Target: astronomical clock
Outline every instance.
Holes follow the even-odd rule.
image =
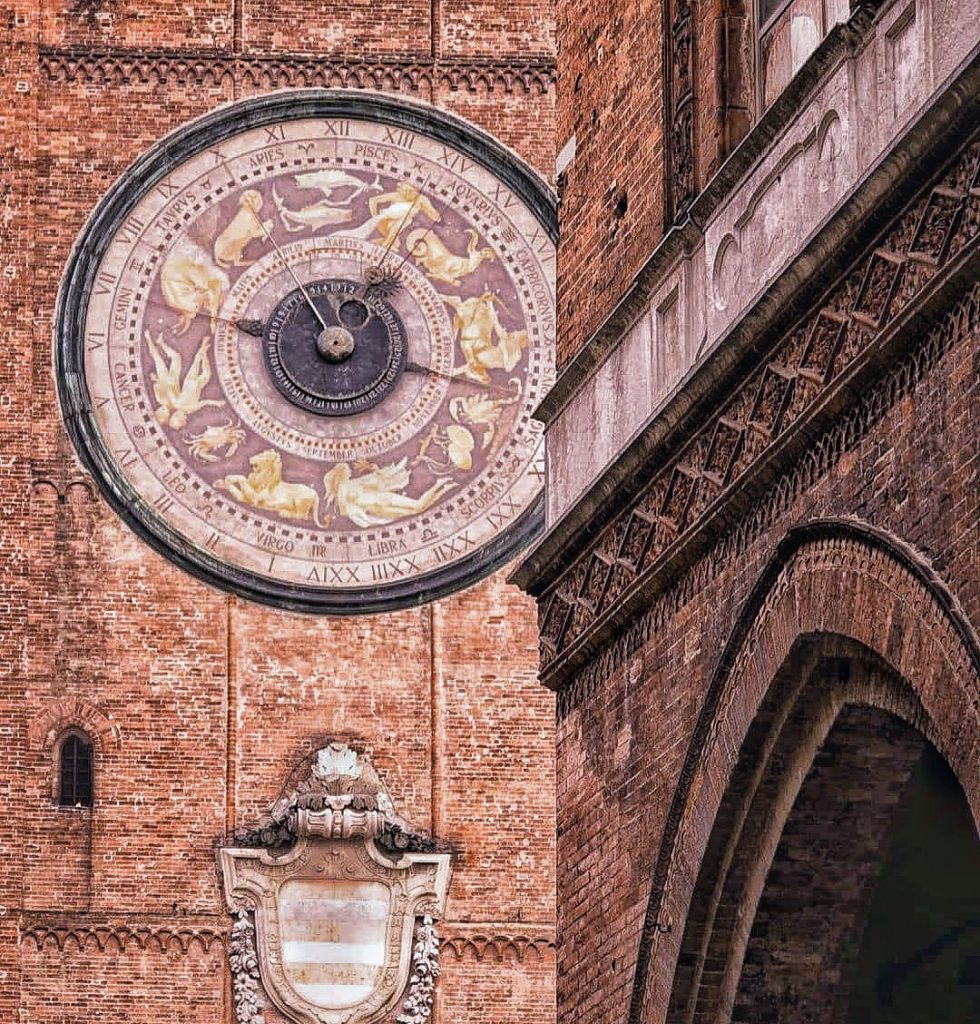
[[[63,281],[56,332],[56,375],[65,422],[80,454],[114,509],[157,550],[206,581],[257,600],[303,611],[375,612],[428,600],[470,583],[512,557],[542,521],[543,441],[532,413],[553,380],[555,217],[549,191],[509,151],[458,120],[420,105],[363,95],[293,91],[230,106],[180,129],[138,160],[100,203],[81,234]]]

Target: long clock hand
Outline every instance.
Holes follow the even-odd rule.
[[[213,316],[207,311],[195,313],[195,317],[201,317],[226,323],[247,334],[257,337],[263,337],[265,324],[262,320],[244,318],[232,319],[218,315]],[[148,298],[145,304],[163,310],[171,311],[172,307]]]
[[[416,195],[409,208],[404,215],[377,263],[367,268],[365,275],[366,286],[365,293],[370,287],[381,283],[384,278],[384,265],[389,255],[396,244],[404,227],[411,217],[416,207],[422,198],[431,178],[431,174],[426,177],[420,189],[416,189]],[[395,272],[396,276],[405,261],[403,258]]]
[[[491,392],[495,392],[513,397],[513,390],[492,384],[486,384],[464,377],[446,373],[408,360],[404,366],[404,371],[424,374],[480,388]]]
[[[252,213],[254,219],[275,249],[281,263],[289,273],[323,331],[328,331],[328,326],[292,267],[288,262],[283,251],[269,229],[256,212],[249,204],[245,204]]]

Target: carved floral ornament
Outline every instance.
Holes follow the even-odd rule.
[[[238,1024],[262,1024],[260,988],[287,1020],[310,1024],[353,1024],[383,1019],[404,995],[400,1024],[420,1024],[430,1017],[440,946],[433,919],[444,913],[450,870],[450,854],[434,852],[434,844],[397,816],[386,788],[367,757],[337,742],[318,751],[308,777],[273,806],[267,818],[218,854],[228,907],[236,919],[228,946]]]

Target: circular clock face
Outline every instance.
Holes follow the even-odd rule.
[[[62,288],[56,349],[59,394],[72,438],[113,506],[154,546],[200,577],[251,597],[305,611],[375,611],[424,601],[471,582],[511,557],[540,525],[544,442],[532,412],[553,382],[554,306],[554,211],[547,191],[507,150],[453,118],[413,104],[351,94],[292,92],[234,106],[180,130],[136,163],[100,205],[80,237]]]

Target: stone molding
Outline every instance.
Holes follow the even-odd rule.
[[[760,354],[760,338],[766,345],[822,293],[888,215],[972,129],[978,115],[978,53],[969,7],[946,0],[889,0],[880,4],[861,4],[846,23],[836,26],[796,77],[659,243],[605,323],[562,372],[536,413],[548,429],[547,532],[515,575],[514,580],[537,591],[624,499],[643,461],[662,460],[695,418],[703,415]],[[617,406],[615,418],[597,415],[612,402]]]
[[[553,90],[556,82],[555,62],[549,58],[474,58],[459,61],[390,57],[366,58],[362,55],[323,57],[299,54],[278,54],[274,56],[234,55],[221,50],[211,51],[43,48],[39,51],[40,72],[49,82],[104,86],[151,85],[240,86],[250,91],[291,87],[352,88],[408,93],[425,92],[441,88],[475,93],[481,91],[544,95]]]
[[[683,920],[708,836],[743,741],[773,679],[799,637],[844,637],[884,663],[904,683],[893,695],[868,687],[855,698],[905,718],[931,740],[956,773],[977,814],[980,780],[975,751],[976,730],[963,724],[972,717],[975,726],[980,695],[980,642],[951,591],[923,556],[885,533],[858,522],[826,520],[795,528],[784,538],[745,603],[711,681],[688,750],[667,819],[652,882],[639,949],[629,1021],[634,1024],[670,990],[681,934],[658,923]],[[863,615],[852,614],[859,593]]]
[[[857,5],[848,21],[834,26],[779,98],[773,102],[691,204],[690,216],[677,221],[657,244],[616,306],[574,357],[563,367],[553,388],[540,404],[536,416],[548,426],[576,393],[592,371],[604,360],[626,332],[646,310],[649,297],[681,254],[689,253],[703,241],[703,226],[741,182],[747,173],[798,116],[802,108],[811,101],[829,72],[863,48],[874,26],[876,10],[883,5],[881,0],[868,0]]]
[[[700,553],[719,531],[743,518],[752,498],[762,493],[770,479],[812,446],[812,439],[857,402],[855,380],[879,375],[882,368],[915,343],[912,320],[928,310],[935,315],[952,304],[975,273],[980,247],[980,142],[968,143],[940,176],[895,218],[869,251],[848,270],[821,303],[780,339],[768,356],[708,418],[673,457],[639,477],[647,480],[636,500],[618,502],[619,513],[557,577],[539,599],[542,681],[554,689],[595,654],[599,646],[650,602],[650,598]],[[952,344],[951,324],[959,335],[977,326],[977,293],[943,327],[941,345]],[[736,489],[744,500],[735,502]]]

